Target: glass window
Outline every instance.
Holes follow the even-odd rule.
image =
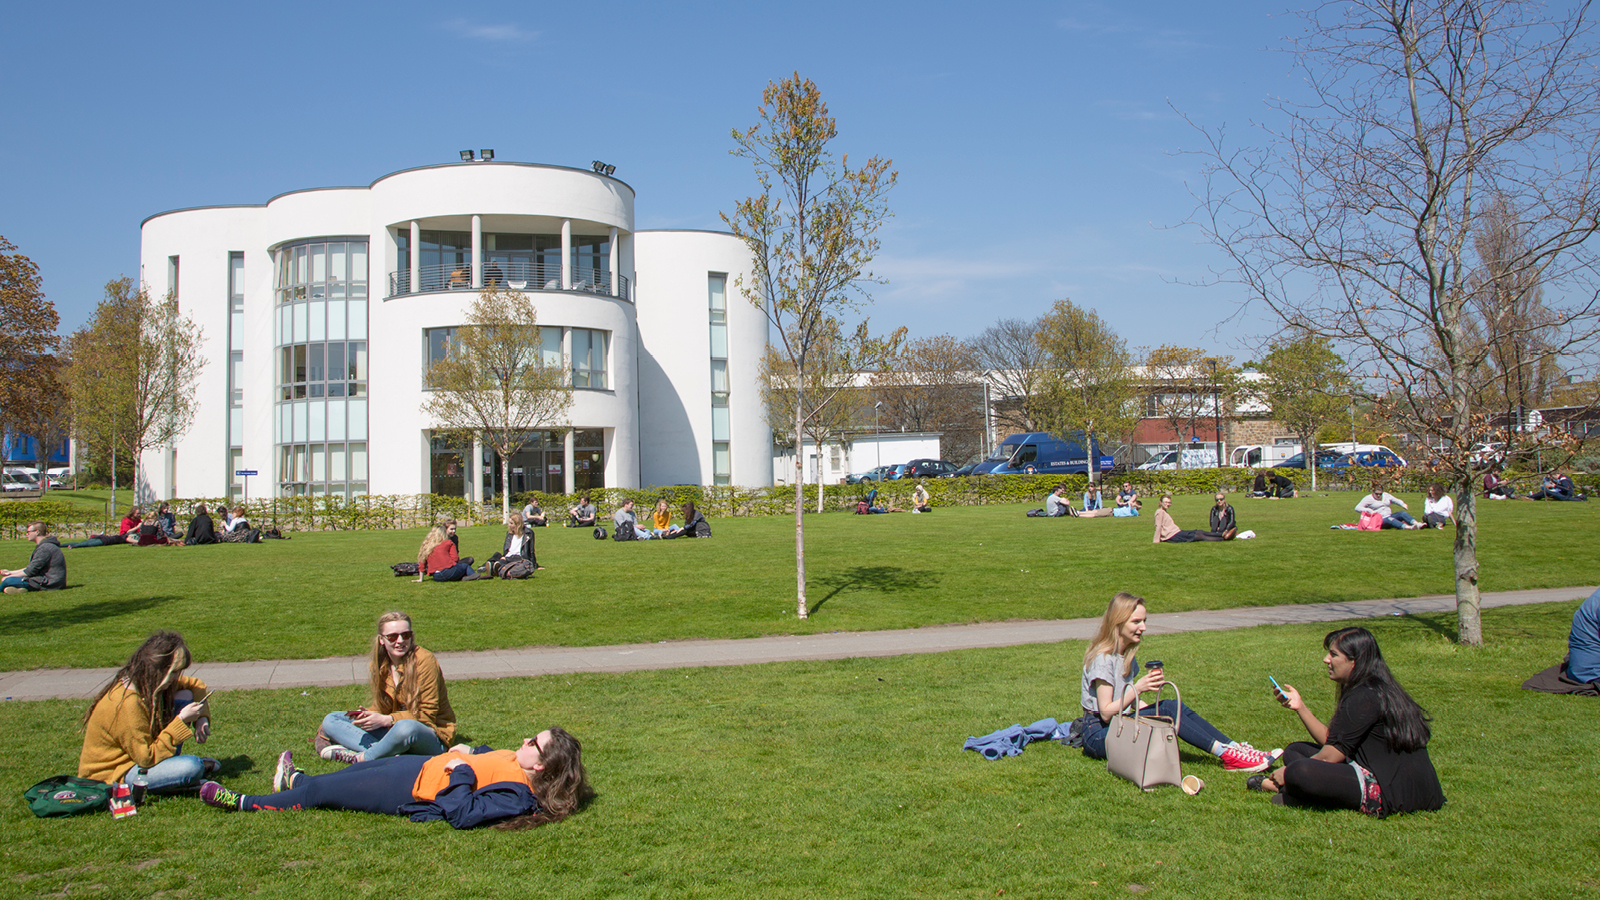
[[[709,294],[709,303],[712,322],[725,322],[726,308],[726,275],[714,273],[708,276]]]
[[[713,443],[713,477],[715,485],[726,485],[730,483],[731,471],[731,456],[729,443]]]
[[[710,325],[710,355],[714,358],[723,359],[727,357],[727,325],[720,322],[715,322]]]
[[[242,252],[230,253],[229,287],[230,301],[230,308],[234,311],[240,311],[243,307],[244,292],[243,269],[244,261]]]
[[[350,342],[348,346],[348,371],[350,380],[365,381],[367,377],[367,359],[365,342]]]
[[[425,329],[425,339],[427,350],[427,366],[430,371],[433,365],[447,358],[458,331],[457,327]]]
[[[725,442],[730,440],[729,427],[729,410],[726,406],[712,407],[712,437],[713,441]]]
[[[574,387],[605,389],[607,385],[607,364],[609,332],[589,329],[572,329],[572,383]]]
[[[348,445],[349,449],[349,459],[350,467],[349,480],[363,482],[367,480],[368,467],[367,462],[367,445],[363,443],[353,443]]]
[[[729,387],[728,381],[727,361],[722,359],[716,359],[711,361],[711,386],[714,405],[727,406]]]
[[[555,326],[540,327],[541,353],[541,365],[552,368],[560,368],[562,364],[562,343],[563,329]]]
[[[293,350],[293,382],[300,383],[307,381],[307,345],[294,345]]]
[[[320,382],[325,380],[323,364],[325,345],[321,343],[309,344],[308,351],[308,380],[314,382]]]
[[[346,255],[346,245],[342,243],[333,243],[328,245],[329,263],[328,279],[330,282],[347,280]]]

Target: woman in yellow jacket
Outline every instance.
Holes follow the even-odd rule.
[[[217,760],[182,754],[182,745],[191,737],[204,744],[210,732],[209,710],[204,700],[208,692],[204,681],[181,674],[193,661],[182,636],[172,631],[159,631],[149,637],[98,694],[82,720],[85,734],[78,772],[80,777],[111,783],[127,780],[135,771],[145,775],[149,791],[178,791],[197,788],[203,776],[219,768]]]
[[[403,754],[435,755],[444,753],[455,737],[456,717],[449,703],[443,673],[433,653],[417,646],[410,617],[401,611],[380,615],[369,666],[373,708],[331,712],[325,717],[314,743],[322,759],[349,764]]]

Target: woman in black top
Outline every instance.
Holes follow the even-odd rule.
[[[1274,803],[1354,809],[1380,817],[1401,813],[1439,809],[1446,801],[1426,748],[1430,735],[1428,714],[1399,686],[1383,659],[1374,636],[1366,628],[1352,627],[1329,632],[1324,641],[1329,676],[1337,685],[1338,706],[1326,726],[1307,709],[1297,689],[1285,683],[1279,693],[1280,704],[1297,712],[1315,743],[1295,742],[1284,749],[1284,768],[1248,780],[1249,787],[1278,793]]]

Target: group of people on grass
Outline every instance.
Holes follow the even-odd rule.
[[[868,515],[909,512],[916,514],[933,512],[931,495],[923,483],[919,482],[915,485],[912,495],[912,508],[908,510],[895,506],[891,503],[882,504],[878,502],[878,491],[876,487],[871,488],[865,496],[858,500],[855,510],[855,514]]]
[[[1512,481],[1505,476],[1501,466],[1497,462],[1483,475],[1483,495],[1485,499],[1499,500],[1510,499],[1566,501],[1587,501],[1587,496],[1579,491],[1567,472],[1558,469],[1542,477],[1540,489],[1523,496],[1519,496]]]
[[[198,791],[202,802],[230,811],[280,811],[323,808],[408,816],[414,821],[445,820],[458,829],[492,823],[498,828],[515,830],[558,821],[573,812],[591,794],[578,740],[559,726],[545,729],[510,751],[456,744],[456,720],[437,658],[417,644],[410,617],[394,611],[380,616],[370,658],[371,705],[327,714],[312,741],[322,759],[348,767],[316,776],[296,766],[290,750],[279,754],[270,794],[246,795],[207,778],[222,769],[218,760],[182,752],[189,739],[204,745],[211,734],[210,692],[202,680],[183,674],[193,662],[185,640],[173,630],[151,635],[98,693],[83,717],[84,736],[78,776],[110,783],[142,781],[153,794]]]
[[[537,563],[534,527],[520,512],[513,512],[508,516],[501,550],[493,555],[480,567],[474,568],[475,558],[460,553],[456,519],[447,518],[432,526],[424,536],[417,555],[417,583],[429,578],[437,582],[470,581],[495,574],[499,568],[517,560],[526,560],[533,571],[545,569]]]
[[[95,534],[82,541],[65,545],[63,549],[72,549],[127,544],[137,546],[175,546],[223,543],[260,543],[263,533],[250,523],[242,506],[221,507],[223,520],[220,530],[211,516],[205,503],[197,504],[184,535],[178,535],[176,520],[169,503],[162,502],[154,516],[146,520],[139,505],[132,506],[120,522],[118,534]]]

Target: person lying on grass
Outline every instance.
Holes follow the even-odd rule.
[[[1080,698],[1083,715],[1078,721],[1084,734],[1083,753],[1094,759],[1106,759],[1106,734],[1113,715],[1130,715],[1141,693],[1159,690],[1165,682],[1160,664],[1137,677],[1139,666],[1136,655],[1146,628],[1146,610],[1143,598],[1121,591],[1109,603],[1096,636],[1084,654]],[[1178,716],[1179,737],[1186,742],[1221,759],[1225,771],[1260,772],[1268,767],[1275,755],[1254,749],[1247,743],[1233,741],[1185,705],[1172,698],[1140,708],[1139,715]]]
[[[1337,707],[1326,725],[1308,709],[1296,688],[1284,683],[1278,693],[1279,703],[1297,713],[1314,742],[1294,742],[1284,749],[1282,769],[1247,780],[1248,788],[1274,792],[1274,803],[1354,810],[1377,816],[1440,809],[1446,800],[1426,748],[1430,738],[1429,715],[1396,681],[1381,654],[1375,638],[1365,627],[1347,627],[1329,633],[1324,641],[1327,674],[1336,684]]]
[[[158,792],[193,790],[204,776],[220,768],[218,760],[182,754],[182,745],[191,737],[203,744],[211,733],[206,683],[181,673],[191,664],[191,654],[181,634],[163,629],[149,636],[98,693],[83,717],[84,738],[78,769],[79,777],[110,783],[125,781],[137,771],[145,775],[148,790]]]
[[[379,617],[369,663],[373,708],[329,712],[312,742],[322,759],[350,764],[401,754],[437,755],[444,752],[456,733],[456,716],[448,700],[446,682],[434,654],[416,645],[411,618],[403,612],[391,611]]]
[[[93,534],[83,541],[62,545],[62,550],[127,544],[131,538],[135,538],[142,522],[139,506],[131,506],[127,515],[120,521],[118,534]]]
[[[516,751],[459,745],[432,757],[402,756],[363,762],[330,774],[310,775],[295,767],[290,751],[280,755],[273,780],[273,794],[245,795],[210,780],[201,786],[200,797],[205,803],[228,811],[283,811],[322,808],[408,816],[413,821],[445,820],[458,830],[491,823],[502,830],[520,830],[563,820],[592,795],[582,761],[580,741],[556,726],[523,741]]]
[[[1153,543],[1180,543],[1202,541],[1220,541],[1232,539],[1233,535],[1211,531],[1189,530],[1180,530],[1170,514],[1172,494],[1163,494],[1160,500],[1159,507],[1155,515],[1155,527]]]
[[[1127,505],[1121,505],[1110,508],[1102,508],[1076,514],[1080,517],[1090,518],[1105,517],[1139,517],[1143,502],[1134,496]]]

